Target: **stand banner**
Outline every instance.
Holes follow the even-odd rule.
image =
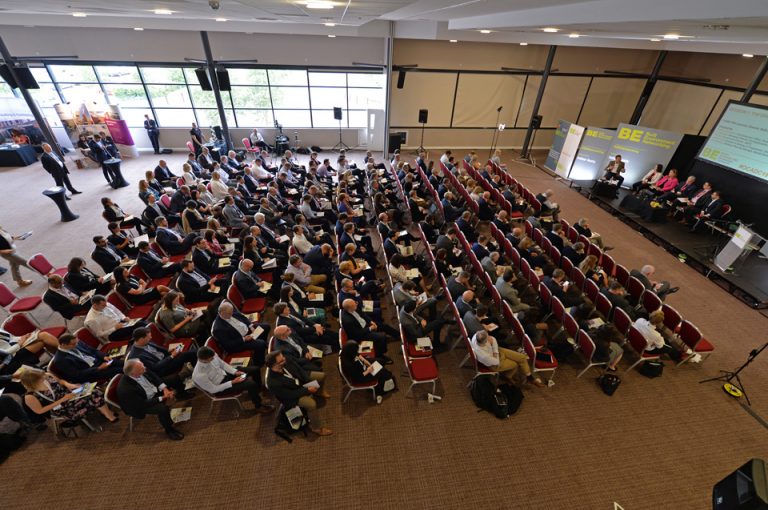
[[[119,105],[100,105],[96,103],[84,104],[79,105],[57,104],[55,108],[71,141],[76,145],[80,134],[92,135],[104,133],[109,135],[117,146],[122,157],[138,157],[138,152],[131,134],[126,122],[122,117]]]
[[[570,178],[576,180],[593,180],[601,177],[602,164],[614,138],[616,131],[597,127],[587,127],[570,173]]]
[[[19,98],[0,98],[0,142],[8,142],[14,144],[30,144],[38,147],[44,140],[43,135],[35,119],[24,100]]]
[[[621,123],[618,127],[612,143],[601,165],[604,169],[616,155],[621,155],[625,164],[624,185],[630,185],[638,181],[653,167],[657,164],[667,165],[675,153],[680,142],[683,138],[683,134]]]
[[[557,164],[568,133],[569,128],[572,124],[568,121],[560,120],[554,134],[553,142],[543,166],[553,172],[557,172]]]
[[[568,178],[578,150],[585,128],[575,124],[571,124],[568,129],[565,140],[556,167],[556,173],[564,178]]]

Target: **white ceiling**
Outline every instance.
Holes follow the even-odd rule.
[[[219,10],[212,10],[208,0],[74,0],[67,2],[52,0],[3,0],[0,4],[0,25],[130,28],[267,33],[380,37],[388,34],[388,21],[394,21],[398,37],[432,39],[588,46],[611,46],[625,48],[646,48],[768,55],[768,0],[333,0],[334,8],[327,10],[308,9],[302,0],[220,0]],[[654,38],[662,38],[666,34],[679,34],[681,39],[650,42]],[[162,8],[174,11],[173,15],[157,15],[152,10]],[[544,27],[560,28],[557,34],[542,33]],[[75,12],[85,13],[88,17],[72,17]],[[493,30],[491,34],[480,34],[481,29]],[[226,18],[225,22],[217,22],[214,18]],[[334,27],[324,26],[328,22],[336,23]],[[578,39],[567,36],[578,32]]]

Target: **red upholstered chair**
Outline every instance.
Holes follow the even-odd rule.
[[[649,353],[645,350],[647,346],[647,341],[643,336],[634,326],[630,326],[628,334],[628,343],[632,351],[639,356],[638,357],[637,361],[628,368],[627,372],[631,371],[634,368],[640,363],[644,361],[657,360],[661,357],[657,354],[653,354]]]
[[[126,303],[124,299],[119,294],[112,290],[106,297],[108,303],[112,304],[114,306],[130,319],[147,319],[152,312],[153,308],[153,304],[145,304],[132,306]]]
[[[186,146],[191,153],[196,153],[195,150],[194,145],[191,141],[187,141],[186,144]]]
[[[551,313],[547,313],[550,309],[551,301],[553,296],[551,291],[543,282],[539,284],[538,288],[540,299],[542,306],[542,311],[546,313],[547,314],[542,318],[542,322],[549,318],[550,314]]]
[[[37,330],[39,328],[32,321],[28,315],[24,313],[18,313],[9,317],[3,322],[2,327],[3,330],[15,336],[22,336]],[[66,328],[62,326],[55,327],[43,328],[41,331],[48,333],[57,338],[66,332]]]
[[[558,321],[562,322],[565,314],[565,308],[562,302],[558,298],[553,296],[550,303],[550,306],[552,314]]]
[[[662,310],[664,313],[664,325],[672,331],[677,333],[681,325],[682,319],[681,314],[674,308],[667,304],[662,304]]]
[[[533,343],[527,335],[523,335],[522,343],[526,354],[530,359],[533,375],[540,372],[549,372],[550,374],[548,380],[551,381],[558,366],[558,363],[555,357],[543,346],[535,347]],[[550,359],[539,359],[538,354],[543,354],[542,358],[546,358],[548,354]]]
[[[612,257],[606,254],[603,254],[600,264],[606,275],[610,277],[613,276],[616,264]]]
[[[9,315],[21,312],[30,312],[38,308],[42,303],[42,297],[38,296],[32,296],[20,298],[7,287],[4,283],[0,283],[0,305]],[[31,319],[37,323],[37,321],[33,318]]]
[[[602,366],[607,365],[607,362],[598,362],[594,361],[595,345],[588,333],[583,330],[579,330],[577,338],[577,343],[579,347],[579,350],[588,365],[578,374],[577,378],[579,378],[591,368],[595,366]]]
[[[592,302],[595,303],[600,292],[599,286],[591,279],[586,279],[584,283],[583,291]]]
[[[680,339],[696,354],[704,355],[703,360],[707,359],[711,355],[714,350],[714,346],[707,340],[703,336],[697,327],[690,322],[691,321],[683,320],[680,326]],[[677,364],[681,365],[690,359],[693,355],[685,357]]]
[[[209,337],[204,345],[210,348],[223,360],[228,363],[235,358],[250,358],[253,353],[250,351],[244,351],[233,353],[229,353],[223,350],[218,343],[213,337]]]
[[[634,305],[640,303],[640,299],[642,295],[645,290],[645,288],[640,280],[630,275],[626,289],[631,302],[632,301]]]
[[[623,309],[616,307],[613,312],[612,322],[619,332],[625,337],[628,333],[630,326],[633,324],[630,317]]]
[[[586,282],[586,278],[583,272],[579,268],[574,266],[570,273],[570,277],[576,287],[583,290]]]
[[[653,291],[646,289],[641,296],[641,301],[643,308],[649,313],[662,309],[662,302],[660,298]]]
[[[255,154],[259,154],[260,153],[260,149],[252,146],[248,137],[245,137],[241,139],[247,153]]]
[[[60,276],[64,277],[67,272],[67,267],[55,268],[42,253],[38,253],[29,258],[28,263],[29,267],[30,267],[44,277],[48,277],[52,274],[56,274]]]
[[[565,257],[560,257],[560,266],[566,274],[568,278],[570,278],[574,267],[573,263],[569,258]]]
[[[569,227],[567,230],[567,234],[568,238],[571,243],[575,243],[578,242],[579,238],[579,234],[577,230],[573,227]]]
[[[526,220],[524,224],[525,231],[527,236],[530,237],[533,235],[533,226],[530,221]]]
[[[578,333],[580,329],[578,324],[571,314],[565,313],[562,321],[568,337],[576,341],[578,337]]]
[[[626,288],[628,284],[628,282],[630,275],[629,271],[624,266],[620,264],[616,264],[614,270],[615,274],[614,275],[615,279],[623,286]]]
[[[412,358],[408,356],[404,346],[401,346],[406,369],[411,380],[411,384],[406,393],[406,397],[410,394],[414,386],[420,384],[432,384],[432,389],[431,393],[434,394],[436,389],[436,382],[439,378],[438,370],[435,361],[432,357],[424,358]]]
[[[116,374],[109,382],[106,387],[104,394],[104,398],[108,404],[117,409],[122,409],[119,400],[117,390],[119,384],[124,374]],[[128,430],[132,433],[134,424],[134,418],[128,414],[129,420],[129,425]]]
[[[450,303],[452,313],[457,324],[458,334],[456,339],[451,346],[450,350],[454,350],[462,342],[466,348],[469,344],[469,339],[467,331],[462,319],[459,314],[458,310],[454,303]],[[459,365],[459,367],[463,366],[467,359],[465,358]]]
[[[533,289],[538,289],[541,282],[539,277],[534,270],[529,267],[526,273],[526,277],[529,283]]]
[[[354,391],[365,391],[370,390],[374,401],[376,400],[375,388],[378,383],[377,379],[366,383],[359,384],[350,382],[342,369],[341,358],[338,358],[338,370],[341,377],[344,387],[349,388],[342,402],[345,403]]]
[[[520,264],[520,270],[523,274],[523,276],[527,278],[528,273],[531,271],[531,267],[529,262],[525,259],[521,257]]]
[[[534,228],[532,233],[533,237],[532,238],[534,242],[538,245],[543,247],[542,244],[542,239],[545,239],[541,230],[537,228]]]
[[[607,320],[610,320],[613,306],[609,299],[602,293],[598,293],[594,302],[597,310],[598,311],[605,316]]]
[[[227,294],[227,298],[241,313],[245,314],[258,313],[263,312],[266,306],[266,298],[262,297],[244,299],[242,295],[234,282],[234,278],[228,290]]]

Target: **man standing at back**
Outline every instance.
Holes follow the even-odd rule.
[[[69,179],[69,172],[63,160],[56,153],[52,151],[52,147],[48,143],[43,143],[41,146],[43,150],[43,153],[40,160],[44,169],[54,178],[57,187],[65,187],[73,195],[82,193],[74,188]]]

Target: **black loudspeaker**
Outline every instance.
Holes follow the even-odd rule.
[[[211,127],[217,140],[223,140],[223,131],[221,127],[221,126],[216,125]]]
[[[7,64],[0,64],[0,75],[7,83],[11,88],[18,88],[18,85],[12,75]]]
[[[216,75],[220,91],[230,91],[231,89],[230,81],[228,73],[226,69],[216,70]]]
[[[542,117],[541,115],[537,115],[533,117],[532,116],[531,124],[534,129],[538,129],[541,127],[542,121]]]
[[[212,86],[207,73],[206,69],[202,68],[194,69],[201,88],[205,91],[212,91]]]
[[[764,459],[752,459],[719,482],[713,487],[712,498],[712,510],[763,510],[768,509],[768,468]]]
[[[426,109],[420,109],[419,112],[418,118],[418,122],[422,124],[426,124],[428,121],[428,110]]]
[[[399,89],[403,89],[404,87],[405,79],[406,75],[405,71],[400,70],[398,74],[397,84],[397,88]]]
[[[390,134],[388,151],[390,154],[395,152],[396,150],[400,150],[401,146],[406,142],[406,132],[391,132]]]
[[[23,87],[27,89],[38,89],[40,88],[29,68],[25,66],[15,68],[16,75],[20,82]]]
[[[333,108],[334,118],[336,120],[342,120],[342,109],[339,107],[335,107]]]

